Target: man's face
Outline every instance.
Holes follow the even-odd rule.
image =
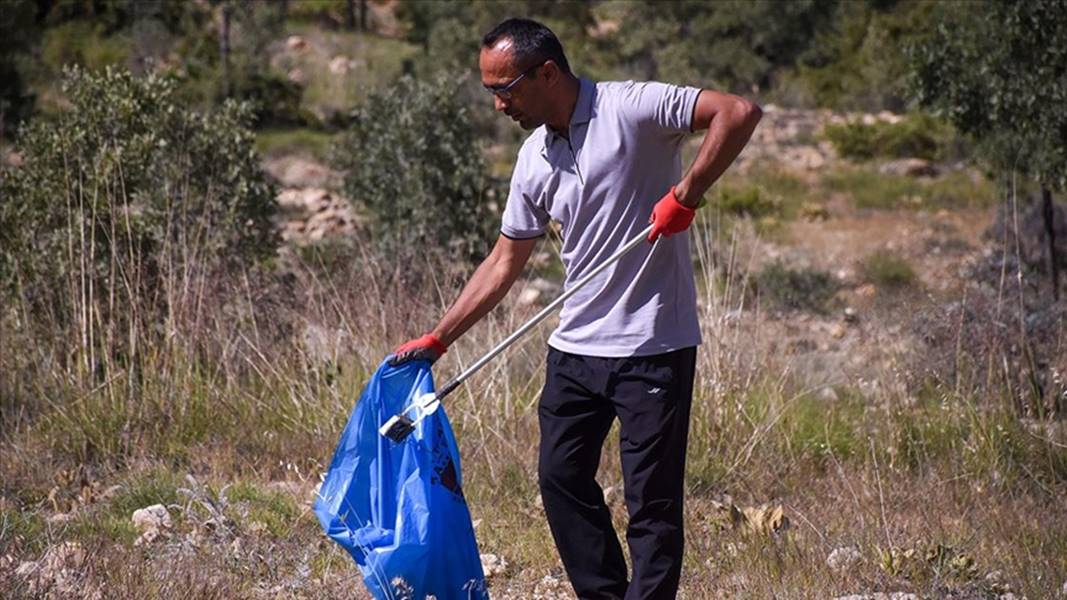
[[[526,70],[524,76],[504,94],[493,94],[494,109],[514,119],[524,130],[531,130],[547,122],[549,104],[547,90],[540,79],[541,69]],[[524,73],[523,69],[528,69],[530,65],[516,64],[512,57],[510,41],[505,39],[491,48],[482,48],[479,61],[482,83],[486,86],[499,88],[507,85]]]

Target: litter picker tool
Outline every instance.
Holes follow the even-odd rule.
[[[516,341],[528,331],[546,318],[568,298],[583,287],[599,273],[646,240],[652,229],[650,224],[647,228],[573,285],[556,299],[460,374],[435,393],[424,394],[415,399],[407,408],[384,423],[379,430],[380,434],[396,442],[402,442],[415,428],[420,421],[439,407],[442,400],[479,369]],[[659,244],[658,238],[653,246],[652,253]]]

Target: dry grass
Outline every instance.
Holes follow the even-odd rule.
[[[41,336],[16,303],[0,314],[3,427],[0,479],[0,596],[31,597],[48,593],[116,598],[364,597],[357,570],[346,555],[322,535],[310,511],[310,497],[362,384],[394,343],[428,327],[457,291],[464,269],[426,258],[427,265],[390,265],[363,247],[294,258],[286,278],[246,272],[219,282],[200,275],[171,284],[190,293],[175,304],[162,335],[154,326],[135,331],[144,349],[136,365],[111,356],[102,368],[85,368],[87,355],[104,347],[57,324]],[[1060,593],[1067,567],[1067,449],[1062,438],[1026,427],[1003,388],[944,381],[916,371],[924,346],[902,323],[918,309],[888,302],[847,327],[840,340],[828,332],[836,316],[769,316],[746,284],[763,246],[751,227],[707,219],[694,234],[705,342],[700,351],[687,480],[688,543],[683,584],[685,598],[740,597],[820,598],[857,593],[907,591],[930,597],[987,598],[1008,590],[1036,599]],[[447,408],[461,445],[466,491],[482,550],[505,557],[510,569],[489,583],[494,597],[528,598],[544,591],[543,577],[561,573],[536,494],[536,411],[548,325],[517,345],[450,397]],[[533,313],[515,294],[452,349],[434,369],[441,378],[457,372]],[[721,503],[728,497],[739,506],[780,503],[791,526],[773,535],[747,533],[722,518]],[[141,545],[129,519],[131,511],[154,502],[170,506],[175,525],[163,538]],[[607,442],[600,476],[621,529],[626,520],[619,493],[618,441]],[[66,556],[67,579],[14,574],[23,561],[59,562],[56,548],[75,540],[85,553]],[[850,547],[858,553],[855,564],[837,571],[826,564],[833,550]],[[407,268],[428,276],[402,277]]]

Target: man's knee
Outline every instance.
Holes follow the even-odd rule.
[[[553,492],[561,490],[573,489],[580,485],[587,477],[578,466],[572,462],[568,462],[564,457],[555,455],[550,452],[541,454],[538,466],[538,485],[542,492]]]

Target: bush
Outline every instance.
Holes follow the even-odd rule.
[[[913,269],[905,259],[886,252],[876,252],[866,257],[860,264],[860,272],[865,281],[887,288],[899,289],[915,285],[917,277]]]
[[[460,86],[442,77],[428,83],[403,76],[392,88],[369,97],[365,107],[353,111],[351,125],[331,152],[333,165],[346,174],[343,187],[347,196],[365,207],[371,218],[370,228],[375,246],[395,255],[408,256],[424,253],[429,249],[447,248],[462,255],[471,256],[481,253],[496,222],[489,209],[489,201],[502,195],[487,174],[487,169],[475,139],[467,109],[458,94]]]
[[[955,143],[955,136],[951,127],[928,115],[915,113],[896,123],[879,121],[869,125],[857,122],[826,126],[822,135],[830,141],[841,156],[857,160],[869,160],[875,158],[904,158],[915,157],[930,160],[942,160],[950,157]]]
[[[754,284],[757,292],[777,308],[784,310],[809,310],[817,312],[824,312],[837,287],[830,274],[812,268],[792,269],[779,262],[774,262],[764,268],[756,275]]]
[[[139,79],[124,71],[108,68],[97,74],[74,68],[66,71],[62,89],[71,107],[50,121],[38,120],[22,132],[20,151],[26,160],[23,167],[0,173],[0,287],[61,324],[73,322],[80,310],[97,311],[105,324],[113,314],[149,320],[153,313],[137,315],[138,309],[165,308],[170,298],[164,284],[195,272],[209,272],[215,267],[273,255],[276,239],[271,219],[275,210],[274,191],[259,168],[247,105],[228,102],[219,111],[203,114],[188,110],[175,99],[173,82],[156,76]]]
[[[741,188],[725,187],[720,189],[716,203],[725,213],[756,218],[777,214],[780,203],[758,187],[754,185]]]

